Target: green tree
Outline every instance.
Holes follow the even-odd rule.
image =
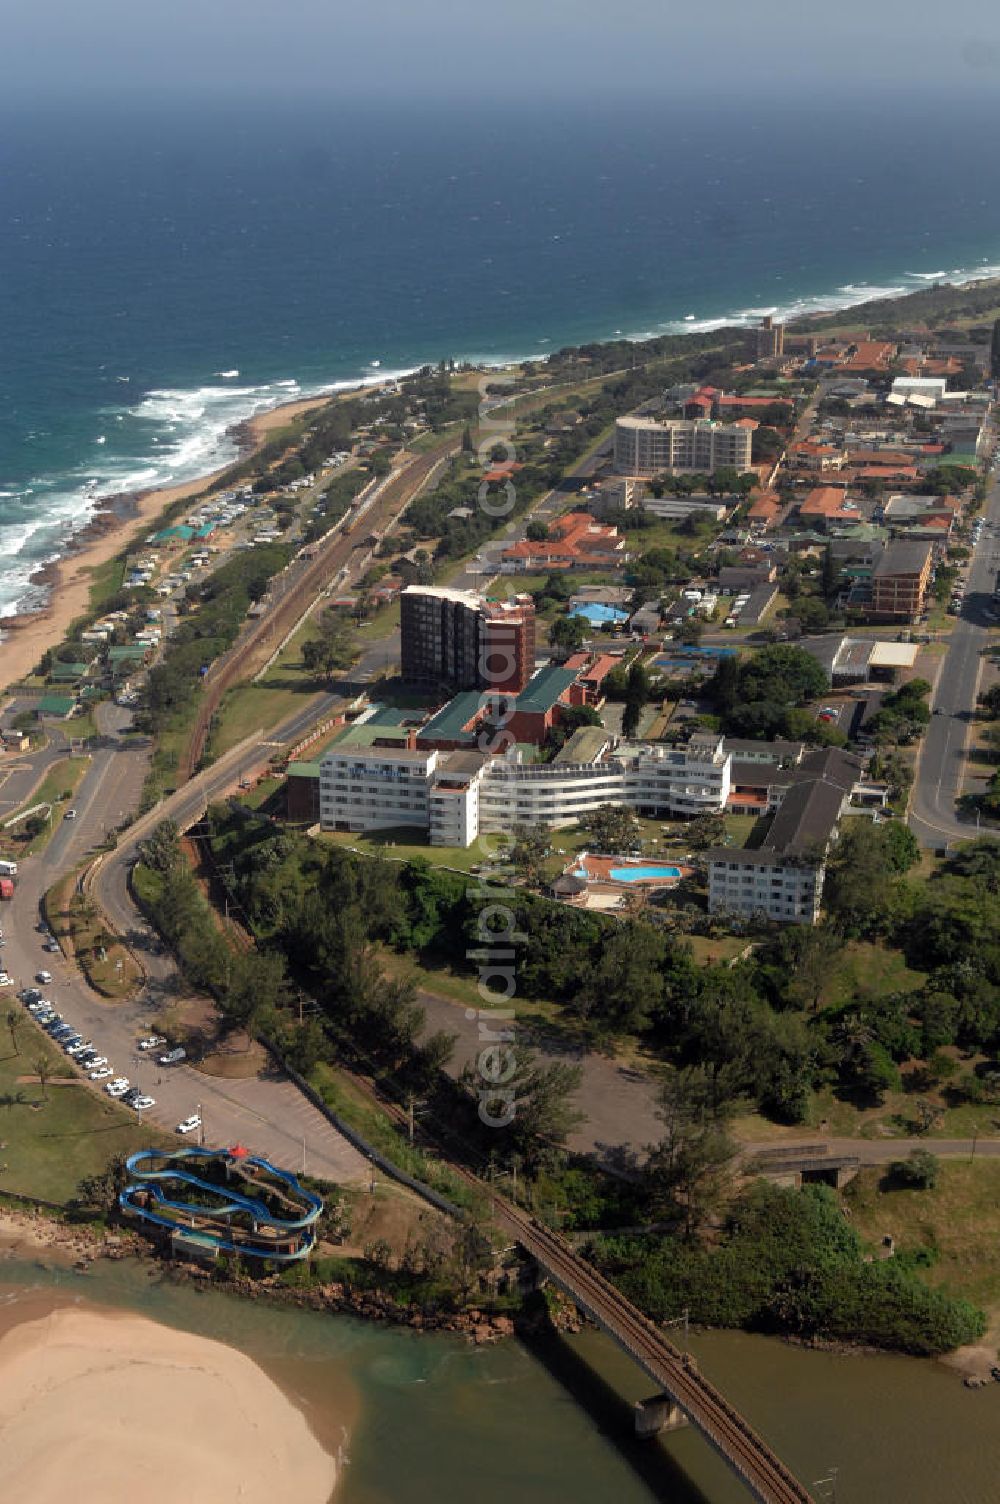
[[[110,1158],[104,1170],[80,1181],[75,1199],[76,1205],[102,1212],[110,1210],[117,1204],[118,1196],[128,1182],[126,1155],[116,1152]]]
[[[549,634],[552,645],[568,653],[575,652],[583,646],[588,634],[588,628],[585,618],[567,615],[558,618],[553,624]]]
[[[720,1109],[711,1083],[703,1067],[691,1067],[671,1072],[661,1089],[658,1115],[664,1123],[664,1133],[659,1143],[652,1148],[644,1170],[644,1184],[655,1218],[676,1219],[685,1238],[692,1239],[723,1200],[731,1178],[735,1147],[727,1127],[727,1111]]]
[[[47,1057],[43,1054],[39,1054],[33,1061],[33,1069],[38,1078],[41,1089],[43,1100],[48,1101],[47,1085],[52,1075],[52,1067]]]
[[[23,1016],[18,1009],[11,1007],[6,1011],[6,1022],[10,1035],[12,1045],[15,1055],[20,1055],[18,1039],[18,1032],[21,1025]]]
[[[631,810],[623,806],[604,804],[581,818],[580,825],[590,836],[595,850],[607,853],[622,853],[628,851],[638,839],[640,828],[637,818]]]
[[[939,1159],[932,1153],[923,1149],[914,1149],[905,1160],[891,1161],[889,1168],[889,1174],[892,1181],[903,1187],[922,1190],[933,1189],[937,1182],[939,1171]]]

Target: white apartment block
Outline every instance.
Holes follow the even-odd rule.
[[[615,424],[614,467],[618,474],[640,477],[649,477],[665,473],[692,472],[711,474],[722,468],[732,468],[743,474],[751,465],[753,424],[736,423],[726,424],[710,419],[664,419],[630,416],[619,419]]]
[[[709,912],[755,920],[815,925],[819,917],[828,846],[836,839],[838,820],[849,799],[851,759],[838,754],[828,758],[828,773],[793,784],[783,794],[770,828],[759,849],[718,848],[707,852]]]
[[[572,825],[604,804],[622,805],[653,816],[677,816],[725,810],[731,787],[731,756],[724,750],[721,737],[688,750],[641,744],[627,744],[611,759],[579,763],[523,764],[500,757],[487,762],[480,754],[460,752],[445,754],[386,748],[330,750],[320,763],[320,821],[322,829],[364,831],[408,825],[427,832],[431,845],[468,847],[482,831],[508,831],[519,825],[553,828]]]

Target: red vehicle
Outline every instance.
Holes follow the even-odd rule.
[[[13,879],[5,877],[0,878],[0,900],[10,900],[14,898],[15,885]]]

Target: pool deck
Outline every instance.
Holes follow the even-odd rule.
[[[582,852],[565,868],[567,875],[586,878],[588,885],[611,888],[619,892],[632,888],[672,888],[694,872],[694,868],[681,864],[657,862],[653,859],[614,857]],[[662,869],[669,866],[675,875],[665,875],[661,872],[648,876],[637,876],[624,879],[612,875],[628,868],[647,869],[657,867]]]

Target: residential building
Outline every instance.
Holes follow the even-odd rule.
[[[774,359],[784,354],[784,324],[775,323],[771,315],[765,315],[755,333],[755,352],[757,360]]]
[[[837,486],[820,486],[812,489],[799,505],[799,516],[803,522],[822,531],[840,525],[852,525],[861,521],[863,515],[857,503],[849,498],[845,489]]]
[[[547,537],[541,540],[523,539],[503,551],[500,557],[501,572],[513,573],[540,570],[556,570],[580,568],[611,569],[623,567],[629,559],[625,541],[615,526],[598,523],[589,513],[573,511],[550,523]]]
[[[842,446],[811,440],[802,440],[788,445],[788,461],[794,467],[826,473],[841,470],[847,461],[847,452]]]
[[[930,542],[902,540],[889,542],[874,568],[871,583],[871,612],[878,619],[912,621],[922,612],[931,575],[933,546]]]
[[[861,762],[842,753],[818,757],[810,767],[795,770],[785,788],[772,784],[778,808],[759,849],[714,848],[706,854],[709,880],[709,911],[781,923],[815,924],[819,918],[827,852],[837,833],[839,819],[860,772]]]
[[[401,670],[404,681],[463,689],[493,689],[517,692],[526,685],[534,669],[535,643],[535,604],[526,594],[507,601],[486,601],[474,593],[427,586],[410,586],[401,592]]]
[[[605,803],[626,806],[651,816],[686,816],[725,809],[730,791],[731,756],[724,750],[721,737],[694,747],[675,749],[659,745],[628,744],[608,758],[609,735],[600,728],[585,727],[547,764],[524,763],[516,752],[489,760],[482,752],[468,747],[451,753],[407,748],[330,749],[321,760],[319,784],[320,818],[323,830],[365,831],[406,827],[425,833],[432,844],[467,847],[483,831],[508,831],[521,824],[551,828],[573,824]]]
[[[649,417],[630,416],[618,420],[615,425],[614,468],[618,474],[647,477],[665,473],[696,472],[710,474],[722,468],[731,468],[742,474],[750,469],[752,460],[752,436],[757,424],[751,419],[741,419],[735,423],[723,424],[708,418],[659,420]]]

